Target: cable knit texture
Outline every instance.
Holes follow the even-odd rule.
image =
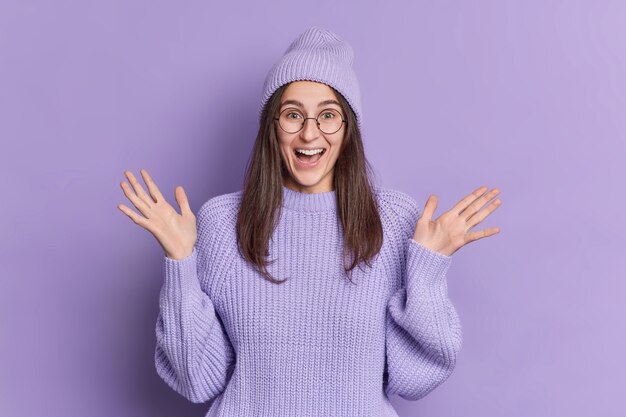
[[[448,296],[446,275],[452,258],[424,247],[412,238],[421,211],[413,198],[400,191],[375,187],[384,233],[383,247],[370,267],[363,264],[353,270],[353,285],[343,273],[341,250],[343,242],[342,229],[337,213],[335,191],[307,194],[283,187],[283,204],[278,225],[270,241],[270,259],[276,259],[267,269],[274,277],[290,279],[282,284],[271,284],[245,262],[237,250],[235,227],[242,190],[217,196],[204,203],[197,214],[198,239],[191,255],[178,261],[164,256],[164,281],[160,294],[156,333],[155,365],[158,374],[174,390],[192,402],[199,403],[213,400],[206,416],[240,417],[253,416],[398,416],[388,398],[392,393],[409,400],[420,399],[446,380],[453,371],[462,343],[460,319]]]

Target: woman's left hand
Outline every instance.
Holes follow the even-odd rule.
[[[495,227],[468,233],[468,231],[483,220],[500,206],[501,202],[498,198],[490,204],[486,210],[478,212],[489,200],[499,194],[497,187],[486,193],[487,187],[482,186],[471,193],[458,202],[454,207],[440,216],[435,220],[431,219],[437,205],[437,195],[431,195],[426,202],[423,212],[417,222],[413,240],[432,250],[448,256],[452,255],[461,247],[470,242],[499,233],[501,228]]]

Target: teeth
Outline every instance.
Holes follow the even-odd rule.
[[[296,153],[297,152],[308,155],[315,155],[315,154],[323,152],[324,149],[321,148],[319,149],[312,150],[296,149]]]

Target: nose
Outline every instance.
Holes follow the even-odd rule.
[[[301,131],[301,134],[304,140],[312,140],[318,137],[320,131],[317,124],[317,120],[314,118],[304,118],[304,126]]]

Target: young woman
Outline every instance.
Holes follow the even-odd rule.
[[[260,126],[242,190],[208,199],[194,217],[182,186],[175,190],[181,214],[169,205],[145,169],[140,171],[149,191],[149,195],[129,171],[125,172],[133,189],[122,182],[123,191],[143,216],[122,205],[117,206],[135,222],[153,234],[164,249],[164,281],[160,296],[156,333],[155,363],[158,374],[171,388],[193,402],[214,400],[206,416],[397,416],[389,400],[390,393],[416,401],[445,381],[453,371],[463,338],[458,314],[448,297],[446,276],[452,254],[467,243],[498,233],[498,228],[468,232],[498,207],[498,199],[479,212],[499,191],[479,187],[435,220],[431,218],[438,204],[435,195],[428,199],[422,211],[409,194],[372,185],[360,133],[361,111],[358,84],[352,68],[352,47],[329,30],[313,26],[297,37],[267,76],[259,113]]]

